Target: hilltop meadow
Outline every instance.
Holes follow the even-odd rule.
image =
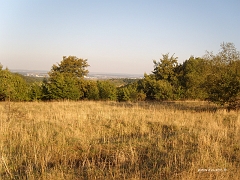
[[[11,72],[0,63],[0,179],[38,179],[42,180],[85,179],[143,179],[170,180],[180,179],[184,180],[203,179],[240,179],[240,117],[239,113],[240,105],[240,53],[235,47],[233,43],[222,43],[220,51],[215,55],[209,51],[202,57],[191,57],[182,63],[178,63],[178,58],[173,55],[163,54],[159,61],[153,60],[154,67],[152,73],[144,75],[142,79],[131,80],[127,79],[91,80],[87,78],[89,65],[87,59],[82,59],[75,56],[64,56],[61,62],[53,65],[46,78],[38,81]]]
[[[94,101],[60,101],[58,102],[0,102],[0,136],[1,142],[0,179],[40,179],[44,180],[59,179],[154,179],[192,179],[240,179],[240,117],[237,111],[227,111],[214,104],[201,101],[149,102],[134,102]]]

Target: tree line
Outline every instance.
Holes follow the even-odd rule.
[[[233,43],[222,43],[220,51],[216,54],[208,51],[203,57],[196,57],[192,56],[187,60],[182,63],[178,63],[178,58],[173,55],[168,54],[163,54],[159,61],[155,60],[153,62],[154,67],[152,73],[148,74],[145,73],[143,78],[123,86],[117,87],[108,80],[88,80],[84,78],[88,73],[87,67],[89,66],[87,59],[81,59],[74,56],[64,56],[61,62],[53,65],[49,73],[49,77],[39,82],[27,83],[20,75],[12,73],[7,69],[3,69],[2,64],[0,67],[0,100],[5,101],[31,101],[42,100],[46,101],[51,100],[101,100],[124,101],[134,101],[155,100],[159,101],[168,100],[207,100],[231,108],[238,108],[240,103],[240,54],[235,47]]]

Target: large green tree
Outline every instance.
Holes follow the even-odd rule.
[[[143,79],[138,83],[140,89],[142,89],[145,94],[147,99],[154,100],[174,100],[173,87],[167,80],[157,80],[153,74],[148,75],[146,74],[145,74]]]
[[[203,100],[208,97],[205,89],[204,84],[206,82],[206,78],[210,73],[211,75],[211,71],[209,68],[209,63],[205,60],[202,58],[196,57],[198,58],[196,58],[192,56],[190,58],[183,63],[182,68],[183,73],[180,81],[182,86],[185,91],[184,96],[185,99],[198,99]]]
[[[166,88],[167,86],[169,89],[169,83],[172,87],[172,99],[180,99],[182,96],[183,92],[180,81],[179,80],[179,76],[181,76],[181,64],[178,64],[177,57],[174,57],[174,53],[171,57],[168,52],[167,54],[163,54],[161,59],[157,62],[156,60],[153,61],[154,65],[153,75],[157,81],[161,80],[161,82],[157,83],[159,85],[157,85],[158,87],[161,83],[162,88],[161,89],[164,87]],[[160,97],[162,96],[157,96]]]
[[[77,78],[72,77],[65,73],[58,73],[54,75],[56,76],[50,78],[50,83],[48,83],[48,87],[49,91],[50,99],[63,99],[78,100],[84,94],[82,93],[81,93],[78,87],[78,83]]]
[[[82,59],[78,58],[75,56],[67,56],[69,57],[63,56],[63,58],[61,62],[53,65],[51,71],[49,72],[49,76],[52,77],[59,74],[56,73],[61,73],[67,74],[74,77],[81,78],[87,75],[88,73],[87,67],[89,66],[87,60],[88,59]]]
[[[211,57],[207,60],[209,60],[211,68],[212,73],[207,76],[206,84],[205,82],[207,93],[208,91],[208,98],[209,100],[222,105],[227,105],[229,109],[230,108],[239,108],[240,104],[240,54],[232,43],[222,43],[221,45],[221,49],[219,53],[215,55],[211,54],[211,56],[205,56],[207,57]]]
[[[70,56],[68,57],[64,56],[62,61],[56,65],[55,64],[53,65],[51,70],[49,73],[49,77],[48,81],[44,85],[44,90],[48,96],[45,96],[49,99],[66,99],[77,100],[84,96],[84,87],[85,83],[83,79],[83,77],[87,75],[89,70],[85,69],[90,65],[88,65],[87,60],[81,59],[78,58],[74,56]]]
[[[154,66],[153,74],[155,75],[156,80],[165,80],[173,84],[177,81],[177,78],[175,73],[175,69],[178,65],[177,59],[179,58],[175,57],[173,56],[175,55],[169,56],[169,53],[166,54],[163,54],[161,59],[160,60],[160,61],[153,60]]]

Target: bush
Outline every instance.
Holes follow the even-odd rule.
[[[156,81],[156,87],[154,91],[155,91],[154,94],[155,94],[154,96],[156,100],[169,100],[173,99],[173,89],[170,83],[164,80],[160,80]]]
[[[10,71],[6,70],[0,70],[0,100],[4,100],[19,101],[24,101],[29,100],[28,93],[28,87],[25,81],[19,76],[15,74],[12,74]]]
[[[34,101],[37,100],[41,100],[43,97],[43,83],[41,82],[35,82],[31,84],[30,87],[30,91],[29,95],[30,99]]]
[[[67,73],[58,73],[53,77],[52,77],[48,80],[51,80],[46,84],[49,96],[50,99],[54,99],[56,100],[60,99],[79,100],[83,95],[80,91],[78,85],[78,79],[70,76],[69,77]]]
[[[98,86],[96,81],[86,81],[86,89],[84,97],[88,99],[89,100],[99,100],[99,93]]]
[[[99,92],[99,98],[102,100],[113,100],[113,101],[117,100],[117,91],[115,85],[114,85],[108,81],[97,81],[97,84]]]

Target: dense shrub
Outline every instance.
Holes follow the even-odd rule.
[[[4,100],[19,101],[24,101],[29,100],[28,93],[28,88],[26,82],[19,76],[10,72],[10,71],[6,69],[7,70],[0,70],[0,100]]]
[[[117,93],[116,86],[111,83],[108,81],[97,81],[97,84],[99,92],[99,98],[102,100],[117,100]]]

